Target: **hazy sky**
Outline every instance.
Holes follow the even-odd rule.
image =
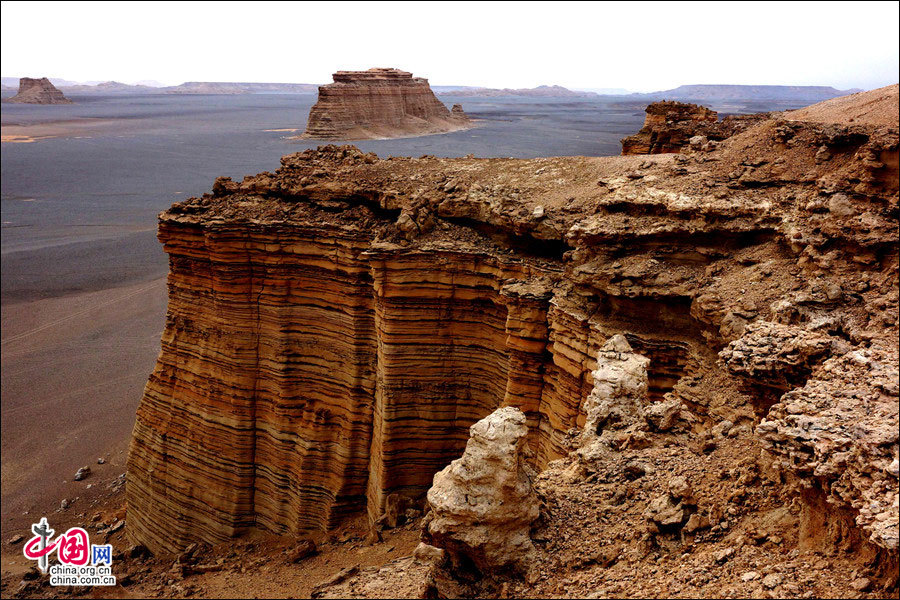
[[[697,83],[829,85],[839,88],[871,88],[898,82],[899,2],[651,3],[582,2],[428,3],[424,2],[314,3],[233,3],[25,2],[3,1],[0,70],[3,76],[46,76],[77,80],[159,81],[169,85],[191,80],[325,83],[333,71],[390,65],[429,78],[432,84],[519,87],[553,84],[579,88],[621,87],[636,91],[650,91]]]

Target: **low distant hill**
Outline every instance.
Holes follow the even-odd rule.
[[[436,94],[448,94],[466,90],[486,89],[476,86],[463,86],[459,85],[453,86],[430,85],[432,91]]]
[[[600,95],[610,95],[619,96],[630,95],[632,92],[624,88],[583,88],[576,91],[593,92]]]
[[[860,91],[856,89],[842,91],[828,86],[793,86],[771,85],[683,85],[673,89],[648,93],[631,94],[635,97],[645,98],[655,100],[686,100],[704,102],[717,102],[738,101],[751,99],[758,100],[792,102],[799,102],[810,104]]]
[[[148,94],[157,93],[159,88],[143,85],[134,85],[113,81],[109,81],[96,84],[78,84],[57,86],[65,93],[72,93],[81,94],[88,93],[111,94],[120,94],[135,93]]]
[[[177,86],[161,88],[165,93],[174,94],[241,94],[264,93],[317,93],[319,84],[293,83],[264,83],[242,82],[187,82]]]
[[[447,91],[437,88],[437,93],[441,95],[448,95],[470,97],[495,97],[510,96],[554,98],[576,98],[597,97],[597,93],[585,91],[576,91],[557,85],[542,85],[537,87],[516,89],[505,88],[501,89],[491,88],[459,88]]]
[[[57,78],[50,77],[49,79],[52,84],[58,88],[83,84],[86,85],[93,85],[99,83],[95,81],[89,82],[78,82]],[[0,82],[5,87],[11,87],[18,90],[19,81],[20,77],[1,77]]]
[[[736,85],[708,85],[683,85],[673,89],[653,92],[628,94],[625,90],[617,88],[602,88],[574,90],[557,85],[543,85],[533,88],[495,88],[464,86],[432,86],[432,90],[439,95],[466,97],[500,97],[504,96],[542,98],[596,98],[602,95],[616,95],[642,101],[669,100],[689,101],[708,104],[753,100],[788,103],[803,106],[861,91],[857,89],[841,90],[826,86]],[[160,87],[111,81],[103,82],[76,82],[51,77],[50,81],[66,94],[244,94],[267,93],[310,94],[318,92],[319,84],[299,83],[216,82],[186,82],[176,86]],[[2,77],[3,91],[18,89],[18,78]]]
[[[115,81],[99,82],[77,82],[55,78],[49,80],[66,94],[102,94],[106,95],[119,94],[240,94],[267,93],[317,93],[318,84],[296,83],[219,82],[188,82],[175,86],[161,86],[137,84],[127,84]],[[3,91],[18,89],[18,78],[2,77]]]

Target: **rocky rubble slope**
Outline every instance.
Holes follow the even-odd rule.
[[[333,75],[334,83],[320,86],[317,102],[310,110],[304,138],[352,140],[412,136],[447,132],[469,128],[472,124],[459,105],[454,106],[452,112],[433,94],[427,80],[396,69],[373,68],[366,71],[339,71]]]
[[[395,497],[421,504],[435,474],[464,453],[469,426],[501,407],[517,407],[526,419],[523,450],[540,475],[535,484],[543,503],[535,547],[538,570],[521,584],[546,595],[562,593],[553,556],[571,557],[578,539],[597,534],[638,561],[668,547],[677,556],[687,540],[709,535],[724,565],[740,552],[727,532],[738,521],[748,538],[753,520],[777,519],[786,547],[849,548],[866,558],[870,581],[896,587],[897,541],[898,130],[890,125],[791,121],[775,116],[720,142],[674,155],[535,159],[379,158],[350,146],[327,146],[284,157],[280,169],[234,181],[221,177],[209,194],[177,204],[160,215],[159,236],[170,258],[169,307],[162,351],[139,408],[128,464],[128,535],[156,551],[200,541],[221,542],[253,530],[300,536],[329,529],[362,510],[376,523]],[[633,373],[639,383],[598,389],[595,373]],[[579,439],[597,435],[603,444],[588,453]],[[787,504],[793,512],[782,520],[771,510]],[[599,554],[583,564],[612,565]],[[719,481],[734,481],[729,500]]]

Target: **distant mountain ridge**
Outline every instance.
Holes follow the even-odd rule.
[[[186,82],[176,86],[155,86],[125,83],[114,81],[79,83],[63,79],[51,78],[50,81],[65,93],[88,94],[239,94],[266,93],[316,93],[320,84],[296,83],[221,82]],[[18,78],[2,77],[3,91],[18,89]]]
[[[501,89],[493,88],[464,88],[445,91],[438,88],[438,95],[447,95],[473,97],[492,97],[511,96],[534,97],[552,97],[575,98],[598,97],[598,93],[585,91],[576,91],[557,85],[543,85],[533,88],[521,88],[517,89],[505,88]]]
[[[246,82],[186,82],[180,85],[161,88],[165,93],[186,94],[205,94],[209,93],[218,94],[272,93],[314,93],[318,91],[319,84],[297,83],[268,83]]]
[[[735,85],[696,84],[692,85],[683,85],[673,89],[647,93],[635,93],[630,96],[635,97],[660,100],[722,101],[755,99],[760,100],[797,101],[813,103],[858,92],[860,89],[841,90],[828,86],[794,86],[772,85]]]
[[[858,89],[842,90],[827,86],[741,85],[691,84],[671,89],[646,93],[630,93],[618,88],[602,88],[575,90],[556,85],[544,85],[533,88],[492,88],[472,86],[431,86],[435,94],[468,97],[492,97],[511,96],[541,98],[596,98],[610,95],[650,101],[663,100],[674,100],[707,103],[754,100],[760,100],[810,104],[862,91]],[[113,81],[80,83],[58,78],[50,78],[51,82],[66,94],[239,94],[272,93],[309,94],[317,92],[320,84],[303,83],[229,82],[186,82],[179,85],[161,87],[136,84],[127,84]],[[2,77],[3,91],[15,91],[18,87],[18,78]]]
[[[134,85],[113,81],[108,81],[95,84],[83,84],[65,85],[57,86],[62,90],[68,93],[101,93],[106,94],[129,93],[157,93],[161,88],[143,85]]]

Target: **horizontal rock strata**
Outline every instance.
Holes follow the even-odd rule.
[[[175,205],[160,215],[159,236],[170,258],[169,307],[160,357],[138,411],[128,469],[128,533],[157,552],[198,540],[218,542],[254,529],[285,535],[328,530],[350,514],[366,511],[374,521],[392,493],[422,499],[436,473],[462,454],[471,425],[500,407],[515,406],[525,415],[529,458],[538,469],[567,454],[581,429],[601,348],[618,333],[614,347],[630,348],[646,367],[645,426],[620,444],[639,443],[639,435],[672,427],[675,420],[698,431],[722,421],[757,430],[788,476],[827,495],[835,510],[848,511],[874,547],[895,552],[895,539],[880,525],[895,518],[897,440],[876,427],[846,428],[841,423],[870,414],[889,424],[897,419],[897,387],[876,382],[851,388],[836,373],[845,360],[883,364],[870,350],[895,345],[898,328],[897,129],[892,127],[809,123],[772,118],[725,140],[716,149],[667,156],[533,159],[382,159],[349,146],[330,146],[286,156],[278,169],[235,181],[220,177],[210,193]],[[848,455],[861,464],[842,471]]]
[[[471,123],[458,104],[451,111],[433,94],[427,80],[396,69],[375,68],[367,71],[339,71],[333,75],[334,82],[320,87],[317,103],[310,109],[307,126],[303,137],[319,139],[338,139],[351,140],[410,136],[449,132],[470,127]]]
[[[74,103],[70,100],[45,77],[40,79],[23,77],[20,80],[18,93],[14,96],[3,101],[13,103],[44,104],[70,104]]]

